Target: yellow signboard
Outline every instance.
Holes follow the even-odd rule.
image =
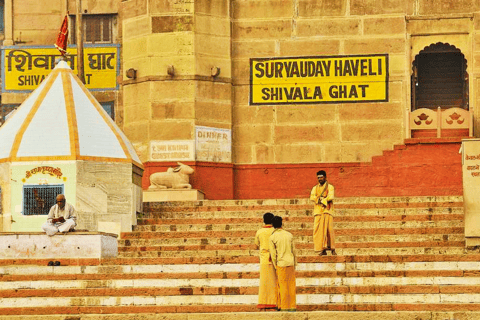
[[[346,103],[355,102],[388,102],[388,54],[383,54],[370,55],[332,56],[280,58],[250,58],[250,105],[279,104]]]
[[[42,82],[55,66],[56,59],[60,58],[60,54],[58,50],[53,47],[4,47],[2,57],[2,70],[3,92],[26,92],[34,90]],[[84,47],[84,69],[86,88],[93,90],[113,90],[117,89],[117,77],[119,68],[118,45],[88,46]],[[76,48],[69,48],[66,60],[72,70],[77,73],[77,65]]]

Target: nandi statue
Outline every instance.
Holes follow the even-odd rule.
[[[150,184],[149,190],[160,189],[165,189],[169,188],[176,189],[191,189],[192,187],[189,183],[189,176],[195,171],[190,166],[177,162],[178,166],[175,168],[168,168],[166,172],[160,172],[154,173],[150,175]]]

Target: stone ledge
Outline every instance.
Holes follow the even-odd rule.
[[[118,254],[117,234],[98,232],[76,231],[65,234],[57,234],[51,237],[47,236],[44,232],[0,232],[0,260],[5,259],[74,259],[105,258],[115,258]]]
[[[158,189],[156,190],[147,190],[143,191],[143,202],[159,202],[182,201],[191,201],[204,200],[204,194],[202,191],[194,189]]]

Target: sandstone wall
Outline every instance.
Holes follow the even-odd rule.
[[[260,1],[240,0],[233,3],[233,73],[235,98],[234,103],[234,148],[235,162],[244,164],[273,163],[301,163],[369,161],[373,155],[380,154],[383,150],[392,148],[394,143],[400,143],[404,137],[404,111],[406,107],[407,48],[405,15],[412,13],[413,1],[391,1],[384,4],[380,1],[297,1]],[[371,54],[388,52],[390,63],[389,103],[360,103],[268,106],[249,106],[249,57],[284,57]]]
[[[136,212],[141,210],[141,194],[138,195],[139,183],[138,172],[132,168],[132,164],[126,163],[114,163],[83,161],[77,161],[77,176],[76,209],[78,212],[78,228],[93,231],[100,231],[116,233],[124,232],[128,232],[132,230],[132,225],[136,225]]]
[[[10,200],[11,191],[10,184],[11,179],[10,164],[8,163],[0,163],[0,202],[1,200],[0,209],[0,232],[10,231],[11,222],[9,221],[11,218],[11,212],[10,207],[11,209]]]
[[[225,0],[204,0],[191,2],[130,0],[122,3],[121,12],[123,19],[123,70],[134,68],[137,72],[137,78],[133,80],[123,77],[124,130],[136,148],[142,161],[147,161],[149,140],[194,140],[195,125],[223,128],[231,128],[231,79],[229,2]],[[218,76],[212,76],[212,68],[220,69]]]
[[[234,94],[233,117],[233,151],[235,164],[346,162],[371,161],[372,156],[381,154],[382,150],[388,150],[408,137],[407,113],[410,109],[410,85],[411,65],[419,51],[432,43],[443,42],[453,45],[460,49],[467,59],[470,78],[470,107],[478,118],[478,113],[474,105],[476,101],[478,60],[476,54],[478,21],[475,12],[480,9],[477,1],[395,1],[365,0],[279,1],[233,0],[232,5],[232,55]],[[311,105],[249,106],[250,58],[370,54],[387,53],[389,57],[389,102],[376,103],[319,104]]]

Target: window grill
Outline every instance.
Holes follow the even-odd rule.
[[[23,187],[24,201],[23,200],[24,205],[23,212],[24,215],[47,215],[51,207],[56,204],[56,198],[58,194],[63,194],[63,185],[29,185]]]
[[[115,34],[116,16],[111,14],[82,14],[82,28],[84,40],[85,43],[115,43]],[[70,16],[71,26],[69,34],[70,34],[71,43],[76,44],[76,16]]]

